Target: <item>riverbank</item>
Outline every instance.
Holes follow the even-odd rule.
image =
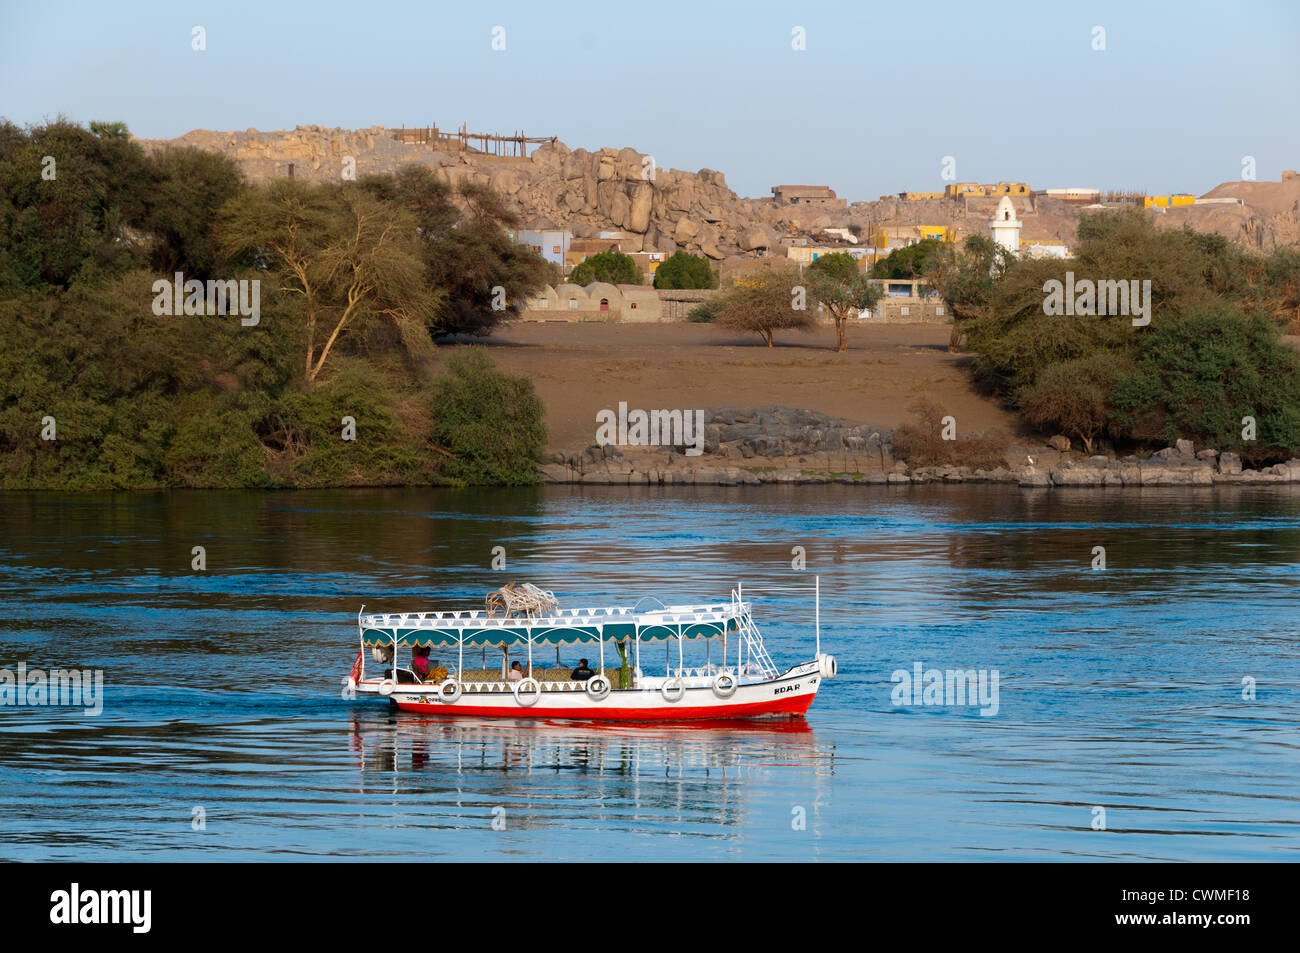
[[[1058,435],[1045,445],[1023,440],[1007,442],[997,463],[915,465],[895,454],[894,431],[862,425],[851,425],[815,412],[785,407],[724,408],[701,411],[702,432],[691,455],[684,444],[673,447],[593,445],[580,452],[559,451],[539,468],[542,481],[553,484],[627,485],[701,485],[822,484],[1001,483],[1029,488],[1251,485],[1300,483],[1300,458],[1257,469],[1245,468],[1239,454],[1207,448],[1197,451],[1188,440],[1146,456],[1080,453],[1069,449],[1070,441]],[[952,460],[963,460],[963,439],[960,434],[951,444]]]

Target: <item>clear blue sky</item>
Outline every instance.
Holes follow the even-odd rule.
[[[959,3],[869,0],[721,3],[714,0],[592,3],[420,2],[245,2],[0,0],[0,115],[22,124],[53,118],[124,120],[139,137],[173,137],[195,128],[267,130],[309,124],[346,127],[467,123],[472,131],[556,134],[571,147],[629,146],[653,154],[659,167],[720,169],[740,194],[763,197],[778,183],[828,184],[851,201],[906,189],[939,190],[942,157],[954,156],[958,180],[1028,180],[1035,188],[1069,186],[1201,192],[1240,176],[1243,155],[1256,157],[1258,179],[1278,179],[1283,168],[1300,168],[1300,0]],[[191,29],[206,28],[206,51],[191,50]],[[505,27],[505,51],[491,49],[493,27]],[[795,26],[806,30],[806,51],[791,49]],[[1105,28],[1105,51],[1091,49],[1096,26]]]

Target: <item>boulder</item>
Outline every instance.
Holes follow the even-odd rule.
[[[747,251],[770,248],[773,242],[766,228],[756,224],[743,232],[738,241],[740,249]]]
[[[1219,455],[1218,460],[1218,468],[1220,473],[1229,474],[1239,474],[1242,470],[1242,464],[1240,456],[1231,452],[1224,452]]]
[[[1175,448],[1180,455],[1187,457],[1194,457],[1194,446],[1191,440],[1180,439],[1176,441]]]
[[[684,216],[677,220],[673,234],[673,238],[678,244],[682,244],[691,240],[700,232],[700,226],[688,217]]]
[[[634,188],[629,204],[625,226],[628,230],[638,233],[645,233],[649,226],[653,194],[653,190],[648,183],[640,182]]]
[[[631,207],[631,202],[626,193],[620,189],[614,192],[609,205],[609,217],[616,226],[630,228],[629,222]]]
[[[1057,434],[1050,438],[1047,442],[1050,447],[1062,453],[1067,452],[1071,449],[1071,442],[1069,438],[1062,434]]]
[[[1036,468],[1031,465],[1018,471],[1017,475],[1019,485],[1023,487],[1051,487],[1052,483],[1048,472]]]

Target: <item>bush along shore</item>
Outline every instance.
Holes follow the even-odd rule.
[[[995,433],[918,440],[919,428],[905,427],[890,431],[863,425],[848,425],[819,413],[783,407],[707,409],[700,455],[687,455],[688,447],[591,445],[583,451],[554,453],[539,469],[542,482],[556,484],[607,485],[696,485],[827,484],[1002,483],[1028,488],[1182,486],[1300,484],[1300,458],[1257,469],[1246,468],[1239,453],[1196,447],[1188,439],[1146,456],[1072,452],[1070,440],[1058,435],[1046,444],[1011,441]],[[904,446],[912,459],[900,455]]]

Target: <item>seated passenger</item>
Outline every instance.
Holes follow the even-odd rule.
[[[427,680],[432,666],[430,659],[430,654],[431,650],[429,646],[424,646],[416,648],[412,661],[412,670],[421,681]]]
[[[580,665],[571,672],[571,680],[580,681],[585,681],[593,678],[597,673],[588,666],[588,659],[582,658],[580,661]]]
[[[514,682],[522,681],[525,677],[520,662],[516,661],[512,663],[507,677],[509,681]]]

